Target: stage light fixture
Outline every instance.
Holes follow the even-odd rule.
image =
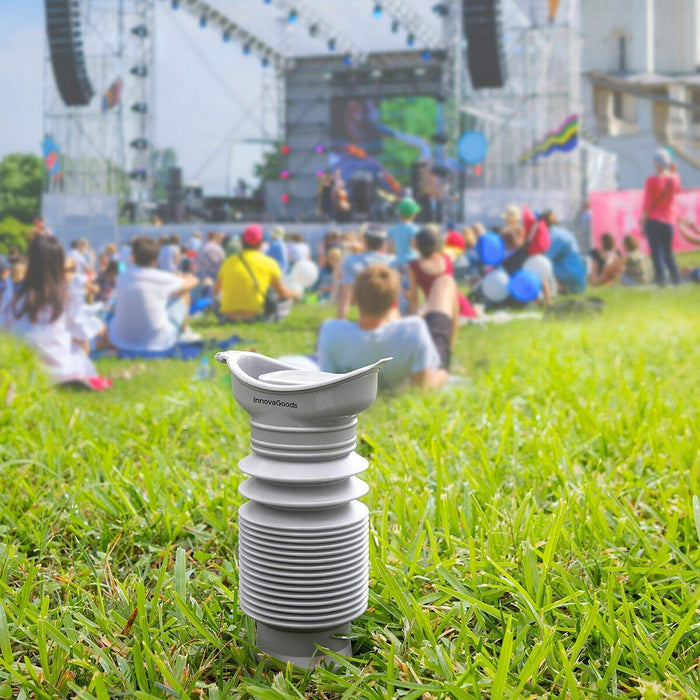
[[[231,39],[231,35],[230,32],[226,31],[222,33],[222,41],[225,43],[229,43]]]
[[[399,21],[395,19],[395,20],[392,21],[391,28],[392,33],[397,33],[400,27],[400,25]]]
[[[130,74],[131,74],[137,77],[146,77],[148,74],[148,69],[146,65],[138,65],[130,68]]]
[[[283,180],[285,180],[289,179],[290,175],[290,172],[287,170],[283,170],[280,175]]]
[[[206,15],[202,15],[200,18],[199,22],[199,26],[204,29],[207,25],[207,17]]]
[[[449,14],[449,7],[447,3],[441,3],[438,3],[432,7],[432,11],[436,14],[441,17],[447,17]]]
[[[431,57],[431,55],[430,51],[426,50],[422,52],[421,57],[423,61],[429,61]]]
[[[329,51],[335,51],[336,46],[336,42],[335,38],[332,38],[328,40],[327,44]]]
[[[345,54],[343,57],[343,63],[348,66],[352,65],[352,58],[350,54]]]
[[[282,203],[286,204],[289,203],[290,199],[290,195],[288,193],[284,193],[281,195],[281,199]]]
[[[242,51],[244,55],[250,55],[252,48],[252,44],[248,43],[243,46]]]
[[[171,7],[174,11],[175,10],[179,9],[180,5],[180,4],[179,0],[172,0],[171,3]]]
[[[282,154],[286,156],[287,155],[289,155],[290,151],[290,147],[287,145],[282,145],[281,150]]]
[[[131,110],[138,114],[146,114],[148,110],[147,104],[144,102],[139,102],[132,105]]]
[[[269,65],[269,60],[267,57],[263,57],[261,61],[261,64],[263,68],[267,68]]]
[[[315,37],[319,34],[319,29],[317,24],[312,24],[309,28],[309,34],[311,37]]]
[[[412,47],[415,43],[415,37],[413,33],[409,33],[407,37],[407,45]]]
[[[298,20],[298,14],[296,10],[292,9],[290,11],[288,15],[288,23],[293,24],[297,22]]]
[[[382,17],[383,13],[383,9],[381,5],[382,4],[376,3],[378,4],[375,4],[373,9],[372,14],[375,19],[378,19]]]
[[[144,25],[139,25],[131,29],[131,34],[140,38],[145,38],[149,35],[148,28]]]
[[[140,151],[147,150],[148,146],[148,141],[143,138],[138,138],[131,141],[129,145],[133,148]]]

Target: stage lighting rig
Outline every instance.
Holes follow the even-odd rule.
[[[264,68],[273,63],[276,69],[283,70],[287,64],[286,57],[272,46],[240,25],[230,16],[224,14],[205,0],[178,0],[178,7],[192,13],[198,20],[201,27],[209,27],[220,30],[223,37],[228,35],[229,41],[249,47],[250,53],[259,57]],[[290,10],[292,6],[290,1]]]
[[[312,37],[326,40],[329,51],[338,51],[351,54],[354,65],[364,62],[368,52],[347,35],[340,33],[338,27],[331,21],[320,14],[319,7],[324,6],[320,3],[312,3],[307,0],[271,0],[271,4],[286,13],[289,21],[294,12],[294,23],[305,26]]]

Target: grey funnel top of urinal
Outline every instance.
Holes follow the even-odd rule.
[[[250,415],[251,437],[251,450],[260,456],[283,461],[324,461],[340,459],[351,453],[356,445],[356,415],[370,407],[376,398],[378,370],[392,358],[385,358],[373,364],[345,374],[337,374],[298,368],[291,364],[249,352],[228,351],[216,354],[216,360],[227,364],[232,375],[232,391],[237,402]]]

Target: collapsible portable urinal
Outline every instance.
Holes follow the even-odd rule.
[[[334,374],[304,369],[254,353],[233,351],[216,354],[216,359],[230,367],[234,399],[250,415],[251,451],[238,465],[249,478],[238,489],[249,501],[239,508],[239,597],[242,610],[257,622],[257,646],[275,658],[308,668],[319,662],[319,646],[347,655],[352,654],[349,638],[350,622],[366,610],[368,598],[368,508],[357,500],[367,492],[368,486],[355,476],[365,470],[369,463],[355,452],[357,414],[365,410],[376,400],[377,372],[390,358],[346,374]]]

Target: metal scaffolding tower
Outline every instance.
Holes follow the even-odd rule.
[[[76,194],[113,194],[139,203],[149,201],[152,184],[151,159],[153,144],[155,93],[154,70],[155,0],[83,0],[81,7],[81,24],[88,74],[96,92],[86,107],[66,107],[58,93],[53,77],[48,49],[46,53],[44,87],[44,132],[60,151],[62,162],[60,176],[52,179],[49,185],[49,193]]]

